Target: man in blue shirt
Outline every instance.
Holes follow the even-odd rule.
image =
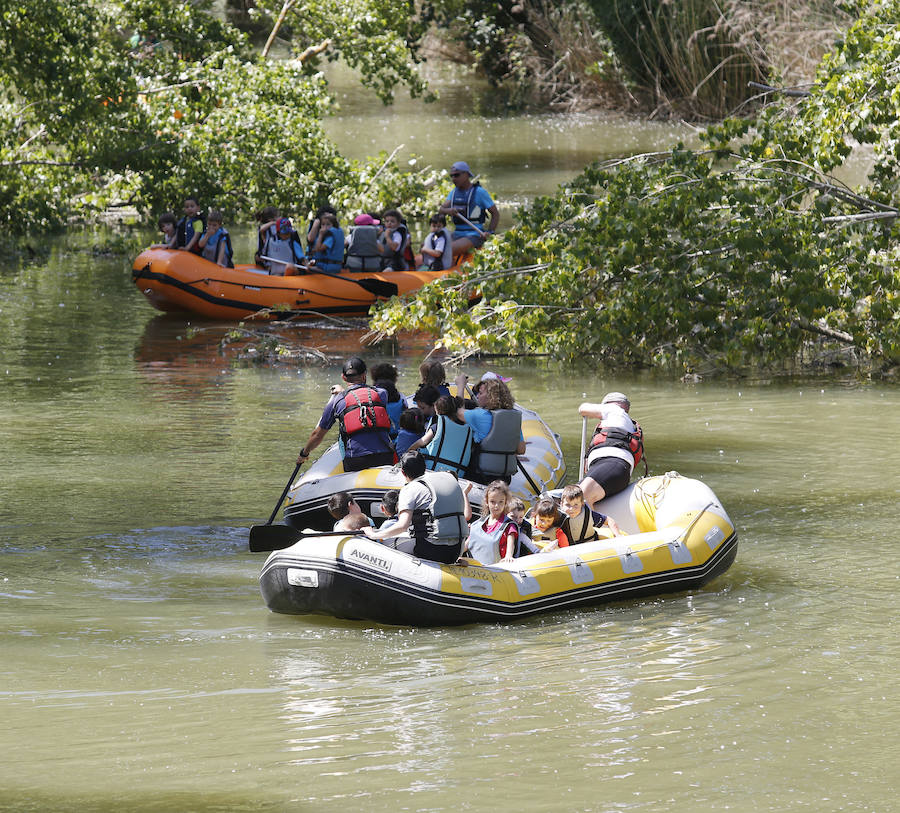
[[[350,386],[345,390],[335,386],[332,397],[326,405],[318,424],[311,433],[307,442],[300,452],[297,461],[300,466],[308,459],[312,451],[319,445],[335,422],[339,422],[344,449],[344,471],[358,471],[374,466],[391,465],[397,461],[390,435],[390,418],[387,412],[388,395],[384,389],[366,386],[366,364],[360,357],[352,357],[343,364],[342,379]]]
[[[481,247],[487,237],[494,234],[499,222],[499,209],[485,189],[478,184],[472,182],[472,174],[468,164],[463,161],[457,161],[451,167],[450,176],[454,184],[454,189],[439,209],[440,214],[452,216],[454,223],[452,250],[454,256]],[[486,230],[485,223],[488,213],[492,217]]]

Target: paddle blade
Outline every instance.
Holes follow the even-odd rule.
[[[398,294],[398,286],[393,283],[386,282],[372,278],[368,278],[356,280],[351,278],[351,281],[356,283],[372,294],[377,297],[389,298]]]
[[[267,524],[251,526],[249,538],[249,551],[254,552],[269,552],[286,548],[294,544],[303,537],[303,533],[289,526],[277,524]]]

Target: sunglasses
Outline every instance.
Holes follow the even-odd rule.
[[[463,174],[460,172],[451,172],[450,175],[451,178],[453,178],[461,176]]]

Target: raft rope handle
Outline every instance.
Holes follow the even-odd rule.
[[[672,543],[679,546],[683,544],[687,535],[693,528],[710,507],[716,504],[715,501],[711,501],[706,505],[683,531],[676,538]]]
[[[677,471],[669,471],[662,475],[654,490],[651,491],[641,484],[639,499],[648,517],[649,516],[655,516],[655,510],[659,505],[662,499],[670,481],[676,477],[681,477]]]

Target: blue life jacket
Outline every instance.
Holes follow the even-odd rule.
[[[316,263],[316,267],[325,271],[334,272],[340,271],[343,265],[344,253],[344,233],[342,229],[338,227],[332,227],[329,233],[331,238],[333,238],[330,246],[326,245],[325,249],[311,254],[311,259],[315,259]]]
[[[206,221],[202,214],[190,218],[183,216],[176,225],[176,240],[175,244],[176,248],[182,248],[187,246],[198,232],[201,234],[206,230]],[[198,254],[202,252],[196,244],[191,251]],[[195,223],[200,222],[200,228],[195,230]]]
[[[426,468],[430,470],[455,472],[459,477],[464,474],[470,462],[474,443],[472,428],[466,424],[461,425],[441,414],[437,421],[434,439],[423,449],[423,455],[426,459]]]
[[[483,230],[488,212],[475,204],[475,196],[480,185],[476,182],[467,191],[454,188],[449,204],[462,213],[470,221]],[[456,231],[471,231],[471,227],[461,220],[456,226]]]
[[[224,240],[225,250],[225,267],[234,268],[233,260],[233,251],[230,239],[230,235],[224,227],[220,227],[215,234],[210,237],[201,252],[202,256],[212,262],[217,262],[217,258],[219,247],[219,242]]]

